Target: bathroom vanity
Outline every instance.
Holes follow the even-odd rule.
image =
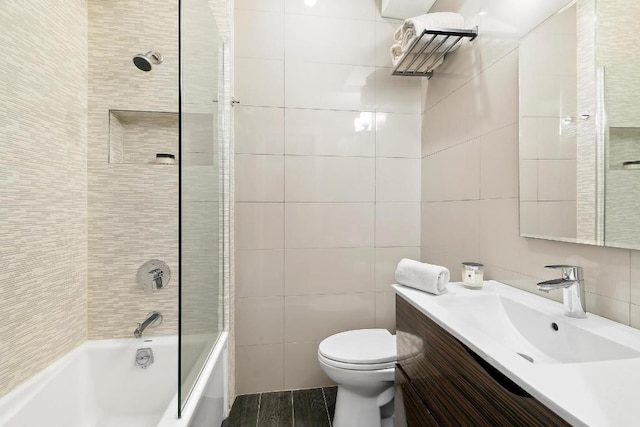
[[[585,319],[572,319],[564,316],[562,304],[492,281],[487,281],[482,291],[465,290],[460,283],[450,283],[447,294],[436,296],[394,284],[396,295],[397,339],[398,359],[396,369],[396,426],[566,426],[571,425],[614,426],[633,425],[640,417],[640,410],[634,400],[640,390],[640,331],[591,314]]]

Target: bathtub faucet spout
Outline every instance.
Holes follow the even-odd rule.
[[[162,315],[157,312],[151,312],[143,322],[138,324],[138,328],[134,332],[135,338],[141,338],[144,331],[147,327],[152,326],[156,326],[162,323]]]

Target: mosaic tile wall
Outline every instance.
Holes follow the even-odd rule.
[[[78,345],[86,339],[86,290],[87,185],[86,136],[87,114],[87,8],[85,0],[4,0],[0,9],[0,43],[2,84],[7,86],[0,93],[0,255],[3,264],[0,270],[0,397],[4,394]]]
[[[88,337],[92,339],[131,337],[134,329],[152,311],[160,311],[164,317],[162,325],[147,330],[146,335],[177,333],[178,317],[178,207],[178,167],[146,164],[109,164],[109,110],[125,110],[178,112],[178,56],[177,1],[149,0],[89,0],[89,27],[88,203],[89,219],[88,242]],[[142,263],[153,258],[164,260],[172,270],[172,278],[168,288],[148,295],[136,282],[136,271]],[[162,53],[164,61],[149,72],[139,71],[132,62],[132,56],[152,50]]]

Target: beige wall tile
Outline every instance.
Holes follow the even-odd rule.
[[[538,160],[520,160],[520,175],[519,190],[520,200],[525,201],[538,201]]]
[[[237,154],[235,158],[235,168],[236,172],[235,187],[235,200],[238,202],[282,202],[284,199],[284,160],[283,156],[245,154]]]
[[[423,157],[445,150],[461,143],[480,136],[480,132],[475,130],[481,123],[476,110],[482,108],[469,100],[473,99],[472,84],[466,84],[446,98],[429,109],[424,116],[422,132],[423,137],[422,150]]]
[[[290,390],[331,386],[335,384],[325,375],[320,366],[317,356],[319,342],[313,342],[307,342],[289,343],[285,344],[285,361],[284,384],[285,389]]]
[[[640,251],[634,251],[630,251],[630,302],[636,305],[640,305]]]
[[[640,306],[632,304],[630,306],[630,326],[637,329],[640,329]]]
[[[480,201],[463,201],[461,202],[422,203],[422,246],[421,256],[423,262],[441,265],[448,267],[454,279],[462,261],[482,261],[480,255]]]
[[[284,295],[284,250],[237,250],[235,253],[235,297],[263,297]]]
[[[289,249],[285,251],[285,295],[296,295],[323,294],[335,293],[337,294],[363,292],[372,292],[374,288],[374,269],[375,257],[373,248],[332,248],[328,249]]]
[[[483,134],[493,131],[518,122],[518,51],[514,50],[485,70],[480,76],[479,86],[480,90],[477,95],[483,100],[482,104],[478,104],[478,109],[477,113],[482,121],[481,130]]]
[[[235,303],[235,337],[237,346],[252,345],[271,344],[283,342],[284,334],[283,330],[284,320],[284,296],[272,297],[236,298]]]
[[[356,293],[352,294],[324,295],[300,296],[285,296],[285,342],[319,341],[333,334],[353,329],[370,328],[374,326],[375,306],[375,293]]]
[[[480,198],[480,139],[475,139],[424,158],[422,165],[422,201],[469,200],[476,200]]]
[[[234,8],[237,10],[243,9],[250,10],[258,10],[278,12],[284,12],[284,0],[234,0]]]
[[[414,246],[420,245],[420,203],[376,203],[375,228],[375,247]]]
[[[419,202],[421,197],[420,182],[421,184],[421,161],[417,159],[385,158],[378,158],[376,161],[376,184],[375,188],[376,194],[376,202]]]
[[[283,204],[279,203],[237,203],[235,206],[235,245],[236,249],[279,249],[283,248]]]
[[[235,127],[234,136],[235,152],[243,154],[283,154],[284,150],[284,109],[271,107],[254,107],[242,105],[237,105],[234,109],[234,119]]]
[[[269,345],[247,346],[240,346],[236,347],[235,361],[236,371],[236,394],[244,394],[283,390],[284,388],[284,344],[271,344]]]
[[[496,198],[518,198],[518,124],[514,124],[487,134],[481,137],[480,162],[480,197],[483,199]]]
[[[630,305],[628,302],[624,302],[591,293],[587,293],[585,297],[587,312],[589,312],[615,321],[626,325],[630,325]]]
[[[298,248],[360,247],[372,247],[374,234],[374,203],[288,203],[285,207],[286,222],[285,227],[285,245],[287,249]]]
[[[284,59],[284,18],[282,14],[277,12],[264,11],[241,9],[237,9],[234,15],[234,48],[236,56],[246,58],[279,59]]]
[[[395,270],[399,261],[404,258],[416,260],[420,260],[420,247],[385,247],[385,248],[375,248],[375,288],[376,292],[389,292],[391,289],[390,285],[395,284]]]
[[[406,113],[419,114],[421,111],[421,93],[420,80],[396,76],[391,76],[388,68],[378,68],[375,72],[375,88],[376,112],[399,113]]]
[[[287,14],[301,14],[332,17],[347,18],[365,20],[371,20],[375,19],[376,9],[375,3],[368,0],[353,0],[347,3],[340,0],[330,0],[316,3],[313,7],[309,7],[306,3],[296,0],[285,0],[285,10]]]
[[[375,68],[367,66],[344,65],[295,61],[287,61],[285,65],[285,106],[289,108],[307,108],[356,111],[373,111],[375,106]]]
[[[375,66],[375,51],[371,47],[375,41],[375,22],[371,20],[337,18],[324,16],[315,16],[299,14],[286,14],[285,19],[285,34],[286,56],[287,60],[336,64]],[[325,28],[332,28],[326,32]],[[337,50],[336,46],[341,46]]]
[[[349,157],[285,156],[285,201],[290,202],[373,202],[375,198],[375,159]]]
[[[524,238],[519,237],[519,204],[517,198],[507,199],[484,200],[480,201],[480,262],[487,263],[520,272],[521,258],[526,246],[526,242]]]
[[[375,328],[383,328],[388,330],[395,335],[396,331],[395,298],[395,292],[376,292],[375,297]]]
[[[402,114],[378,112],[376,115],[376,153],[378,157],[420,158],[421,158],[421,116],[418,114]]]
[[[242,105],[252,106],[275,107],[280,107],[284,106],[284,64],[282,60],[266,59],[245,58],[235,57],[235,98],[240,101]],[[262,83],[266,81],[270,83],[267,85]],[[262,78],[256,79],[257,74]]]
[[[298,109],[290,108],[286,110],[285,123],[285,153],[297,155],[320,155],[375,157],[376,142],[375,123],[375,113],[368,111],[343,111]]]

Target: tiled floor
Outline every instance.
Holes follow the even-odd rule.
[[[222,427],[284,427],[288,426],[301,427],[331,427],[335,406],[337,387],[300,390],[254,394],[237,396],[232,407],[228,418],[223,422]]]

